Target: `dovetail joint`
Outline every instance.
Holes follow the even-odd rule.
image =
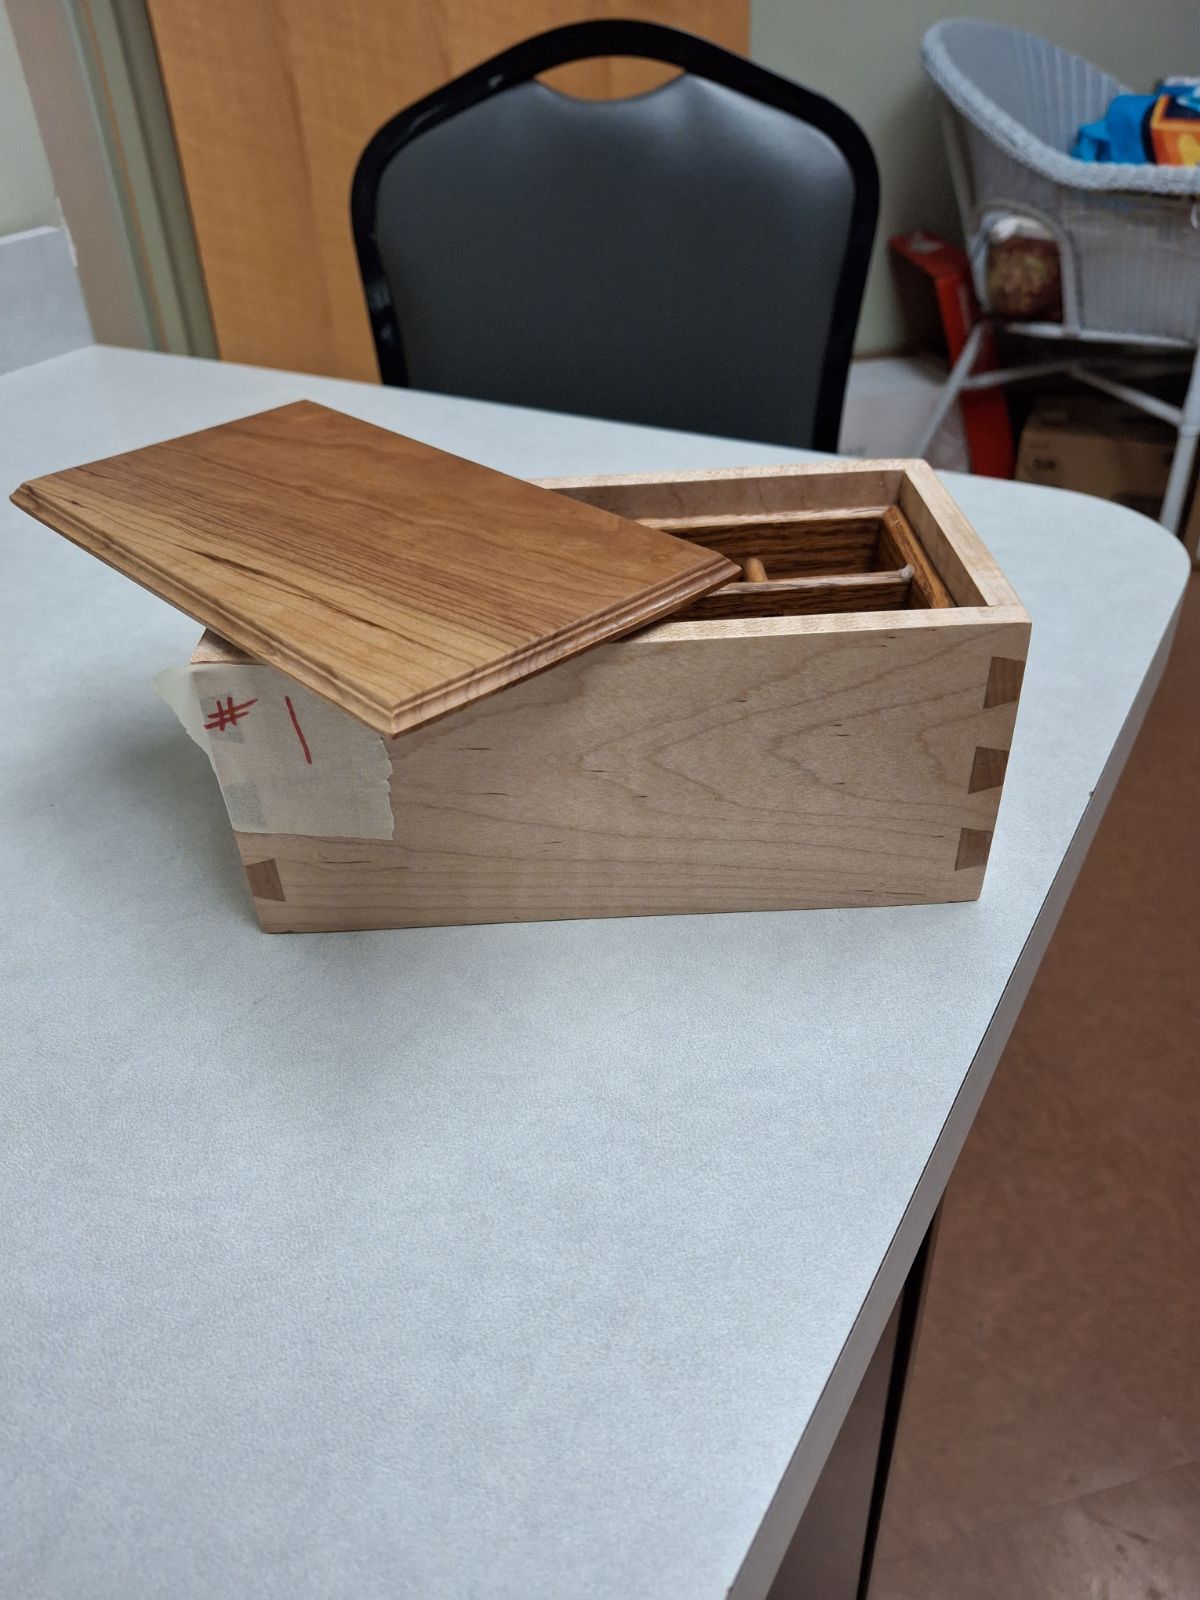
[[[993,830],[984,830],[963,828],[960,833],[955,867],[955,871],[985,866],[989,855],[993,834]]]
[[[274,859],[268,859],[263,861],[246,865],[245,870],[252,896],[257,899],[269,900],[282,902],[286,900],[277,864]]]
[[[1025,660],[996,656],[991,658],[983,705],[985,709],[1017,701],[1020,695],[1025,667]]]
[[[979,746],[975,750],[968,788],[970,794],[1001,787],[1004,782],[1009,754],[1007,749]]]

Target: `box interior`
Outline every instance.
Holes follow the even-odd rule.
[[[849,625],[846,613],[885,618],[894,611],[955,613],[954,620],[997,607],[1020,607],[1018,598],[938,478],[924,462],[904,460],[686,473],[542,480],[542,486],[722,552],[742,569],[740,577],[672,614],[671,624],[802,619],[809,629],[826,619],[835,632]]]
[[[936,608],[955,604],[900,506],[879,504],[831,511],[806,511],[641,519],[653,526],[724,554],[742,567],[741,578],[699,599],[677,614],[676,621],[763,615],[816,615],[836,612]]]

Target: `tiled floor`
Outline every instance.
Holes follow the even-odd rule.
[[[919,1346],[903,1414],[871,1600],[1200,1600],[1200,580],[1194,576],[1168,670],[948,1190]]]

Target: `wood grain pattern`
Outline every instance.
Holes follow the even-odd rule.
[[[908,521],[898,507],[888,507],[884,514],[881,541],[881,553],[884,560],[897,566],[908,564],[913,570],[912,594],[914,603],[933,609],[954,606],[954,600]]]
[[[993,624],[960,610],[938,612],[942,626],[888,628],[882,616],[857,631],[828,632],[822,619],[774,619],[771,632],[711,639],[696,625],[674,623],[607,645],[393,742],[392,796],[397,836],[389,842],[239,835],[245,860],[275,859],[286,899],[254,903],[264,928],[285,931],[972,899],[982,887],[984,858],[963,859],[963,832],[991,837],[1000,791],[969,795],[966,776],[975,747],[1007,745],[1015,708],[981,709],[984,686],[996,643],[1015,656],[1029,636],[1023,620]]]
[[[759,559],[773,575],[863,573],[881,565],[879,550],[885,506],[878,506],[833,513],[808,511],[768,516],[757,514],[723,517],[638,518],[646,524],[709,548],[718,549],[735,560]]]
[[[544,29],[588,15],[635,17],[683,26],[743,53],[749,45],[748,0],[592,0],[583,8],[569,0],[443,0],[436,7],[398,0],[271,0],[148,1],[220,353],[230,360],[375,381],[377,368],[348,220],[348,199],[355,163],[375,130],[398,111],[498,51]],[[585,96],[609,97],[642,92],[671,74],[644,61],[590,62],[554,75],[555,86]]]
[[[33,481],[12,496],[18,505],[270,665],[276,666],[386,735],[409,729],[664,613],[737,575],[736,565],[720,556],[307,402]]]
[[[873,612],[832,612],[809,616],[778,617],[774,616],[692,621],[667,619],[648,630],[657,639],[716,639],[766,637],[798,630],[826,634],[876,632],[883,626],[889,633],[910,631],[936,633],[944,627],[957,628],[964,620],[987,621],[995,625],[1019,623],[1029,629],[1029,616],[1020,605],[1011,607],[979,608],[957,607],[931,611],[917,608],[888,612],[885,617]]]
[[[777,515],[781,521],[795,522],[799,514],[812,513],[822,521],[843,514],[852,520],[895,503],[911,461],[898,459],[872,462],[836,461],[768,467],[705,469],[606,476],[564,477],[540,480],[543,485],[588,503],[649,524],[697,518],[700,523],[730,522],[740,518],[759,520]]]

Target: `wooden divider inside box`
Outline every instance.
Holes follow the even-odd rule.
[[[901,610],[940,610],[1012,604],[1016,599],[1003,576],[931,469],[923,461],[826,462],[814,467],[632,475],[619,479],[548,479],[545,486],[723,553],[743,567],[742,579],[710,593],[672,616],[672,622],[763,617],[814,616]]]
[[[724,554],[742,565],[742,579],[699,598],[675,616],[677,620],[772,615],[816,615],[841,612],[945,607],[955,604],[902,510],[897,505],[876,505],[833,512],[807,511],[769,515],[750,513],[725,518],[708,516],[643,519],[647,524]]]

